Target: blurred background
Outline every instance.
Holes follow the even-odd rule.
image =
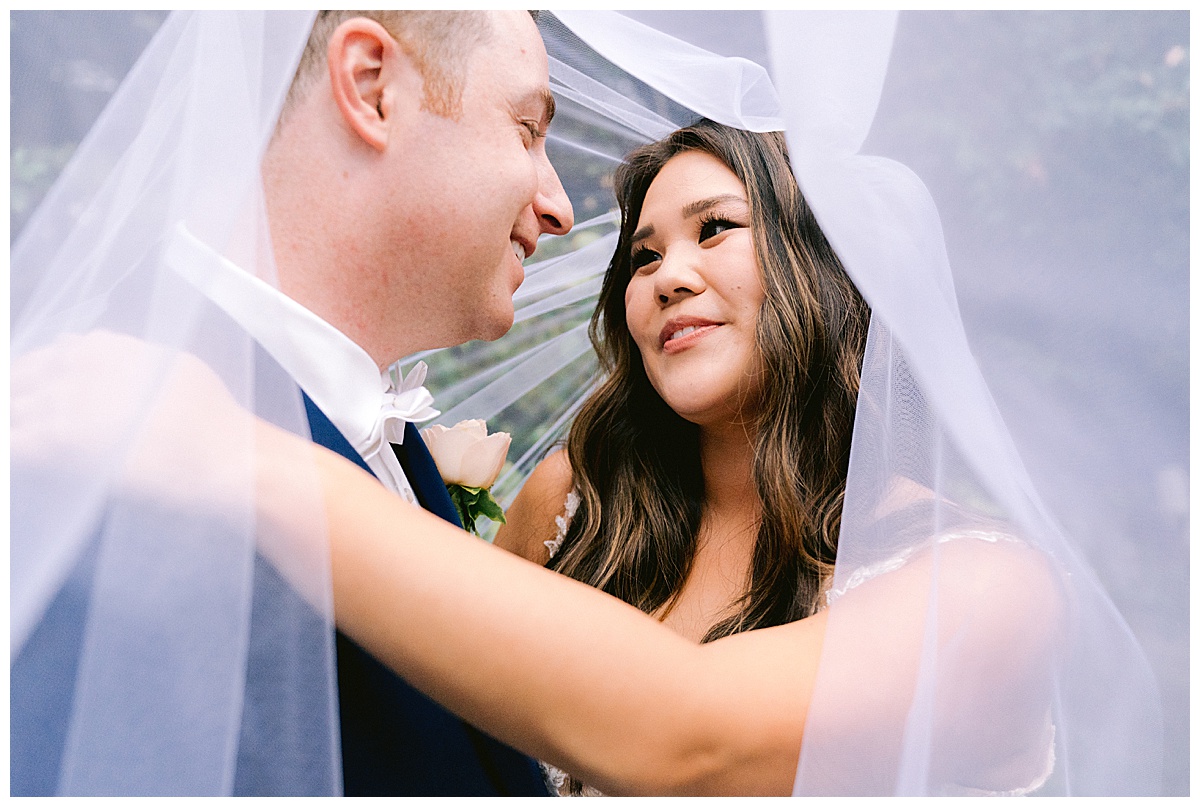
[[[1188,12],[922,12],[901,14],[879,115],[863,152],[891,157],[909,166],[928,185],[941,213],[963,317],[977,360],[1015,383],[992,391],[1019,447],[1038,446],[1029,474],[1052,501],[1076,503],[1054,513],[1081,545],[1149,656],[1160,681],[1166,707],[1165,795],[1189,794],[1189,188],[1190,48]],[[166,12],[51,12],[11,11],[10,238],[15,239]],[[627,144],[616,142],[607,157],[565,148],[551,138],[548,148],[582,222],[612,210],[611,174]],[[514,434],[513,460],[530,448],[539,424],[587,385],[591,367],[575,365],[488,425]],[[696,12],[690,39],[715,52],[761,58],[765,39],[754,25],[733,36],[715,12]],[[429,385],[436,395],[469,366],[470,345],[434,361]],[[603,219],[556,242],[543,242],[537,260],[612,232],[611,220]],[[1083,271],[1104,295],[1064,295],[1060,275]],[[520,324],[495,346],[516,354],[544,331]],[[583,298],[570,315],[578,323],[589,314],[592,298]],[[967,126],[952,111],[966,104],[976,110]],[[655,25],[654,11],[631,15]]]

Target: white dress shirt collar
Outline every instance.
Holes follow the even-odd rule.
[[[337,428],[385,485],[415,502],[415,497],[388,442],[402,442],[405,420],[424,421],[439,414],[432,406],[432,397],[422,385],[426,367],[420,362],[395,389],[388,373],[380,371],[369,355],[346,335],[263,280],[242,269],[193,236],[181,223],[167,247],[165,262],[220,307],[272,356]]]

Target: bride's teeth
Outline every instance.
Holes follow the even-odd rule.
[[[526,254],[523,246],[518,242],[514,240],[511,244],[514,254],[517,256],[518,260],[523,262],[526,258]]]
[[[697,329],[696,326],[689,326],[673,333],[671,339],[677,339],[687,335],[693,332]]]

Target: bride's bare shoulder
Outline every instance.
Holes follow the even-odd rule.
[[[506,513],[507,523],[500,528],[495,539],[496,545],[543,566],[549,559],[550,555],[545,542],[555,538],[557,530],[556,518],[563,515],[567,498],[573,488],[573,479],[566,451],[559,450],[550,454],[541,461],[530,476]]]

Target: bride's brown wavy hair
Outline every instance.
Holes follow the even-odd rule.
[[[756,444],[753,474],[762,506],[762,516],[745,591],[728,613],[709,629],[705,641],[742,631],[790,622],[814,613],[822,584],[834,564],[869,310],[822,233],[793,176],[783,133],[750,133],[705,120],[633,152],[615,174],[615,188],[621,211],[621,228],[589,332],[600,359],[603,381],[581,408],[568,437],[567,450],[580,503],[560,549],[550,567],[618,597],[649,613],[672,607],[690,571],[696,551],[704,496],[697,427],[672,411],[652,387],[626,323],[624,294],[631,275],[631,240],[648,187],[668,160],[684,151],[701,151],[718,158],[740,178],[748,195],[753,243],[766,295],[757,319],[759,396],[751,431]]]

